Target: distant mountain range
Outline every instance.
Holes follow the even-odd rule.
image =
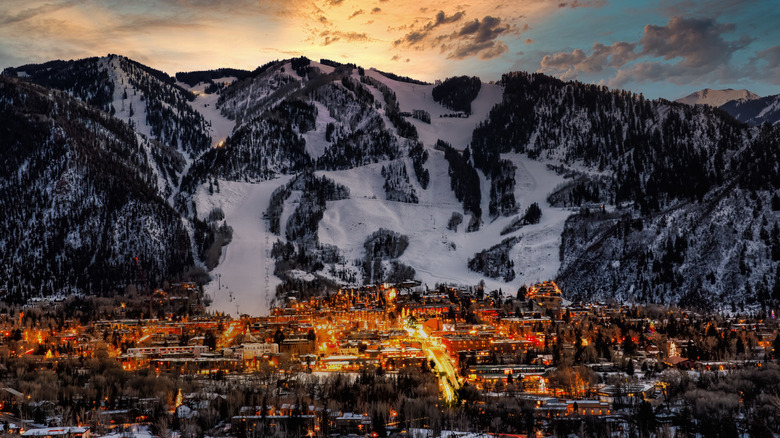
[[[453,77],[435,85],[350,64],[296,58],[268,63],[252,71],[229,69],[177,74],[175,78],[126,58],[114,55],[9,68],[0,79],[0,205],[7,215],[0,227],[0,286],[9,300],[62,292],[106,294],[183,279],[203,282],[220,310],[263,308],[277,287],[302,293],[331,285],[354,285],[416,279],[433,288],[437,283],[482,284],[487,288],[513,294],[521,284],[555,278],[570,298],[673,303],[693,307],[755,310],[780,305],[780,126],[754,126],[771,115],[773,102],[744,91],[698,93],[689,105],[661,100],[651,101],[629,92],[520,72],[505,74],[498,84],[483,84],[475,78]]]
[[[719,90],[704,89],[675,101],[689,105],[704,104],[720,108],[740,121],[755,126],[765,123],[776,124],[780,119],[780,95],[761,97],[745,89],[739,90],[727,89]]]
[[[745,89],[737,90],[732,89],[714,90],[707,88],[691,94],[675,101],[691,105],[700,104],[705,104],[716,107],[719,107],[730,101],[738,100],[741,101],[748,101],[761,98],[759,96]]]

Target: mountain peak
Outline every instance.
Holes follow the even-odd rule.
[[[747,101],[758,99],[761,97],[745,89],[736,90],[729,88],[730,89],[715,90],[707,88],[693,93],[685,97],[676,100],[676,102],[687,104],[689,105],[704,104],[716,107],[719,107],[730,101],[735,100]]]

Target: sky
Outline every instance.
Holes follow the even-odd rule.
[[[314,61],[323,58],[360,65],[428,81],[459,75],[479,76],[485,82],[499,79],[503,73],[519,70],[537,72],[639,92],[650,98],[676,99],[703,88],[746,88],[760,95],[780,94],[780,9],[777,0],[469,0],[457,1],[379,0],[1,0],[0,5],[0,68],[56,60],[120,54],[168,73],[226,67],[251,69],[273,60],[305,55]]]

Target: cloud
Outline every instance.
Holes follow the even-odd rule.
[[[473,37],[475,43],[484,43],[495,39],[509,30],[510,26],[508,25],[501,25],[501,19],[489,16],[485,16],[481,23],[477,18],[472,22],[464,26],[458,33],[458,37]]]
[[[749,61],[748,65],[743,69],[742,73],[743,77],[767,82],[776,85],[780,85],[780,45],[776,45],[764,50],[757,52]]]
[[[689,19],[677,17],[672,17],[666,26],[647,25],[644,30],[644,34],[639,43],[643,48],[642,55],[662,57],[666,60],[681,58],[680,65],[690,68],[707,68],[727,62],[735,51],[745,47],[751,41],[746,36],[735,42],[729,42],[723,39],[721,35],[735,31],[735,24],[718,24],[712,19]]]
[[[443,25],[454,23],[462,19],[466,12],[460,11],[448,17],[443,11],[439,11],[434,18],[434,20],[429,22],[421,28],[413,30],[406,34],[403,38],[399,39],[394,42],[394,46],[401,46],[412,47],[421,45],[433,32],[437,28]]]
[[[624,42],[617,42],[610,46],[606,46],[600,43],[594,43],[591,55],[587,55],[582,49],[576,49],[571,52],[561,52],[551,55],[547,55],[542,58],[541,65],[544,70],[567,70],[571,69],[588,73],[600,72],[606,67],[620,67],[635,59],[639,55],[635,52],[636,44]]]
[[[476,19],[465,23],[450,33],[436,31],[441,27],[459,22],[466,15],[462,10],[448,17],[443,11],[439,11],[434,18],[421,28],[415,28],[394,42],[394,46],[413,48],[420,50],[437,46],[441,52],[446,54],[446,59],[463,59],[475,56],[481,59],[492,59],[508,51],[508,46],[503,42],[497,39],[513,30],[513,26],[505,23],[499,18],[487,15],[482,20]]]
[[[765,50],[761,51],[757,53],[756,60],[762,60],[767,62],[767,68],[776,68],[780,67],[780,45],[777,45]]]
[[[82,3],[82,1],[69,1],[59,4],[44,4],[36,7],[25,9],[14,15],[5,13],[0,16],[0,25],[8,25],[25,21],[38,16],[48,14],[59,11],[63,9],[68,8],[77,4]]]
[[[503,42],[497,40],[499,37],[508,33],[512,30],[512,26],[506,24],[502,24],[502,19],[490,16],[485,16],[482,21],[477,19],[462,26],[460,30],[450,35],[449,40],[458,42],[451,48],[445,44],[442,49],[449,50],[447,57],[449,59],[462,59],[474,56],[484,60],[491,59],[499,56],[508,51],[508,46]]]
[[[508,46],[504,43],[500,41],[488,41],[484,42],[475,42],[467,44],[458,44],[447,56],[448,59],[464,59],[469,57],[476,56],[480,59],[485,60],[495,58],[508,51]]]
[[[559,12],[555,2],[540,0],[474,0],[458,3],[428,3],[411,0],[379,0],[367,3],[355,0],[229,0],[218,2],[211,0],[151,0],[140,2],[120,0],[0,0],[0,68],[17,63],[41,62],[52,59],[67,59],[116,53],[127,55],[167,72],[228,66],[250,68],[267,61],[271,55],[290,53],[334,59],[347,53],[351,61],[380,68],[390,67],[390,56],[398,55],[398,63],[414,57],[415,62],[405,68],[406,74],[425,76],[430,79],[449,73],[454,59],[492,59],[508,51],[507,45],[522,44],[519,34],[524,22],[543,26],[545,19]],[[591,0],[577,0],[576,5],[594,4]],[[262,47],[275,47],[277,52],[267,52]],[[483,70],[503,68],[496,64]],[[575,0],[559,0],[571,3]]]
[[[572,9],[583,8],[599,8],[604,6],[607,4],[606,0],[584,0],[582,1],[576,0],[569,2],[561,2],[558,4],[558,8],[568,8]]]
[[[735,24],[722,24],[710,18],[693,18],[671,17],[665,26],[647,24],[644,28],[642,37],[636,42],[619,41],[608,46],[601,43],[594,43],[589,54],[581,49],[545,55],[540,62],[541,70],[563,78],[576,78],[581,73],[600,73],[607,70],[615,71],[615,75],[609,82],[611,86],[621,86],[630,81],[638,82],[666,80],[678,84],[684,84],[698,81],[705,77],[723,79],[738,73],[729,64],[735,52],[745,48],[752,41],[747,35],[734,40],[726,40],[723,35],[735,32]]]
[[[333,31],[325,31],[320,34],[320,37],[322,37],[322,45],[327,46],[334,43],[338,41],[355,42],[367,42],[372,40],[368,34],[364,33],[351,32]]]

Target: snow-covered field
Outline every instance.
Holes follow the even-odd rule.
[[[444,175],[432,174],[429,189],[421,192],[421,204],[410,204],[385,200],[381,175],[369,166],[337,172],[323,172],[331,179],[352,188],[351,199],[329,202],[318,232],[321,242],[341,247],[347,262],[364,257],[363,244],[367,236],[382,227],[409,236],[410,244],[399,260],[415,268],[418,278],[430,287],[438,283],[476,284],[483,279],[489,288],[509,290],[518,286],[554,278],[560,266],[559,255],[560,238],[569,210],[548,207],[546,197],[564,178],[547,169],[545,164],[517,154],[506,155],[518,166],[516,193],[521,215],[531,202],[538,202],[543,212],[541,222],[504,236],[499,233],[514,219],[504,217],[485,223],[479,231],[471,233],[465,232],[468,216],[458,228],[457,232],[447,229],[447,223],[453,212],[462,212],[462,204],[458,202],[449,186],[446,163],[439,152],[431,151],[431,170]],[[520,242],[511,252],[518,278],[509,283],[489,279],[467,269],[467,261],[476,253],[500,242],[509,236],[521,236]],[[483,210],[487,211],[488,196],[483,196]]]
[[[473,130],[477,125],[488,117],[489,111],[502,100],[503,88],[497,85],[483,83],[478,96],[472,103],[472,115],[467,118],[450,118],[441,116],[455,112],[435,102],[430,94],[435,85],[421,85],[395,81],[384,76],[374,70],[366,70],[366,74],[389,86],[396,94],[401,111],[408,112],[418,109],[428,111],[431,116],[431,124],[427,124],[416,119],[407,118],[417,128],[420,140],[427,146],[432,147],[439,138],[446,141],[457,149],[462,150],[470,143]],[[381,94],[377,95],[381,100]]]
[[[288,182],[292,177],[287,176],[280,178],[255,184],[247,183],[220,181],[220,192],[209,195],[203,186],[196,196],[199,217],[206,217],[213,207],[220,207],[225,212],[225,220],[233,229],[233,241],[222,249],[222,256],[219,264],[211,273],[213,281],[205,286],[205,291],[213,300],[210,310],[233,314],[267,315],[279,281],[273,274],[274,261],[270,256],[271,248],[277,237],[267,231],[267,225],[263,215],[268,206],[271,195],[276,188]]]
[[[480,172],[482,193],[483,225],[479,231],[467,234],[468,215],[456,231],[446,229],[453,212],[463,213],[463,208],[451,189],[447,163],[442,152],[432,149],[437,140],[441,138],[461,150],[470,143],[472,132],[501,98],[501,86],[484,84],[477,99],[472,103],[473,115],[468,118],[447,118],[438,116],[454,112],[432,101],[431,95],[432,85],[418,85],[394,81],[368,69],[367,74],[388,85],[395,91],[402,111],[425,110],[431,114],[431,125],[408,118],[417,128],[420,139],[428,150],[429,158],[425,165],[430,173],[430,184],[424,191],[411,171],[411,163],[406,159],[411,183],[419,198],[419,204],[387,201],[380,170],[384,162],[341,171],[317,172],[350,188],[350,199],[330,202],[319,225],[320,243],[337,245],[347,263],[364,257],[363,245],[367,236],[382,227],[408,236],[411,243],[399,260],[415,269],[419,280],[431,287],[438,283],[476,284],[483,280],[489,288],[510,292],[521,285],[554,278],[560,266],[559,256],[560,238],[569,210],[548,207],[546,196],[564,180],[541,162],[516,154],[504,155],[517,166],[515,194],[521,216],[531,203],[538,202],[543,212],[541,222],[504,236],[499,233],[517,217],[501,217],[492,221],[487,217],[490,183]],[[211,273],[214,279],[205,289],[213,299],[212,310],[257,315],[267,314],[278,280],[273,274],[274,261],[270,256],[271,247],[277,236],[268,233],[262,217],[274,189],[291,179],[287,177],[257,184],[220,181],[220,192],[209,196],[204,185],[196,196],[199,217],[204,218],[213,207],[221,207],[225,213],[227,224],[233,227],[233,241],[223,250],[222,261]],[[467,261],[475,254],[513,236],[520,236],[519,243],[510,251],[517,277],[508,284],[501,279],[492,280],[467,269]],[[234,126],[215,109],[216,96],[200,95],[193,104],[211,123],[216,139],[227,135]],[[324,139],[325,126],[332,121],[324,105],[316,103],[318,111],[316,129],[305,134],[307,152],[314,158],[320,156],[328,144]],[[283,237],[287,220],[297,204],[301,193],[295,192],[286,202],[281,220]]]
[[[179,82],[180,86],[193,92],[196,96],[195,100],[190,105],[203,116],[209,124],[210,132],[212,139],[212,146],[216,146],[221,141],[230,135],[235,125],[235,121],[233,121],[221,114],[216,105],[220,95],[215,93],[207,94],[204,91],[209,84],[201,83],[191,88],[187,84]],[[237,78],[231,77],[214,79],[217,82],[234,82]]]

